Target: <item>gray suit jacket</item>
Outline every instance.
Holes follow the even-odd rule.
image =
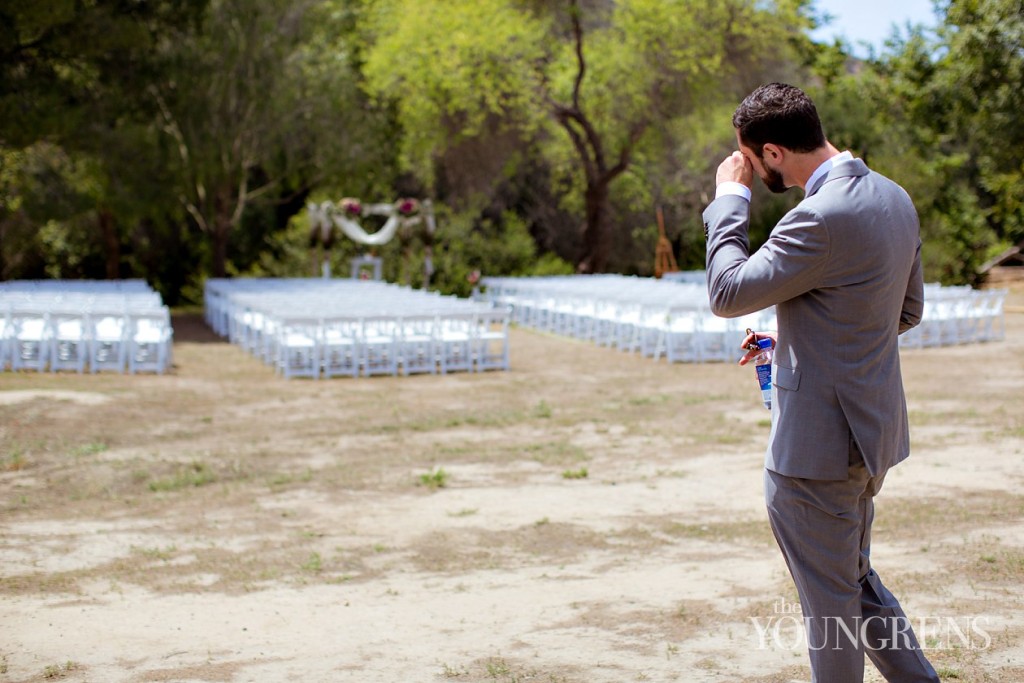
[[[713,201],[703,213],[708,236],[707,275],[712,311],[722,317],[737,317],[775,305],[778,319],[778,341],[774,360],[772,422],[765,467],[782,475],[818,480],[846,480],[851,447],[856,446],[873,477],[909,456],[908,420],[898,352],[898,335],[919,323],[924,306],[918,217],[909,196],[898,184],[872,171],[859,159],[838,162],[775,227],[766,243],[751,256],[748,241],[749,203],[740,197],[724,196]]]

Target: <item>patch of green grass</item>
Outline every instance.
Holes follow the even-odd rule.
[[[133,546],[130,550],[141,555],[146,558],[154,560],[160,560],[167,561],[173,558],[177,551],[176,546],[170,545],[164,548],[155,547],[151,548],[142,548]]]
[[[457,511],[448,513],[448,517],[465,517],[474,515],[478,513],[478,508],[464,508]]]
[[[565,465],[588,460],[589,458],[583,448],[565,441],[551,441],[540,443],[529,444],[522,449],[532,460],[544,464],[561,464]]]
[[[81,457],[104,452],[108,450],[108,445],[102,442],[92,442],[78,446],[71,450],[69,454],[74,457]]]
[[[311,469],[307,468],[304,472],[300,474],[284,472],[275,474],[267,480],[267,485],[272,488],[283,487],[295,483],[307,483],[312,480],[313,474]]]
[[[486,671],[488,676],[493,679],[496,679],[500,676],[508,676],[513,672],[504,659],[492,659],[486,663]]]
[[[47,666],[43,672],[43,678],[50,679],[63,678],[69,673],[78,669],[78,665],[74,662],[69,660],[65,664],[61,665],[56,664]]]
[[[990,551],[980,555],[976,565],[976,576],[994,580],[1019,581],[1024,580],[1024,553],[1020,550],[1001,546]]]
[[[749,521],[722,522],[703,524],[686,524],[675,522],[668,523],[662,527],[661,531],[671,536],[678,537],[700,539],[716,542],[735,542],[741,539],[763,541],[768,542],[771,538],[769,526],[756,520]]]
[[[465,667],[457,669],[445,663],[442,663],[442,676],[445,678],[457,678],[471,675]]]
[[[446,488],[449,479],[449,475],[444,469],[439,467],[427,473],[419,475],[419,485],[425,486],[431,489]]]
[[[300,567],[302,570],[310,573],[320,573],[323,569],[323,563],[322,558],[318,552],[312,552],[307,560]]]
[[[562,472],[562,477],[565,479],[584,479],[588,477],[588,471],[586,467],[582,467],[576,470],[566,470]]]
[[[217,478],[208,465],[200,461],[195,461],[188,466],[180,468],[172,477],[151,481],[148,485],[151,492],[170,492],[187,488],[200,487],[215,482]]]
[[[654,394],[654,395],[635,397],[628,399],[629,405],[636,406],[646,406],[667,403],[671,398],[666,394]]]
[[[15,448],[6,456],[0,462],[0,468],[4,471],[19,471],[25,468],[27,463],[23,451],[19,448]]]
[[[548,419],[552,417],[553,411],[550,405],[545,400],[541,400],[534,408],[532,413],[533,417],[543,419]]]
[[[471,413],[467,414],[463,412],[449,412],[438,415],[425,415],[413,420],[407,420],[398,415],[391,421],[384,424],[368,425],[366,429],[360,431],[371,434],[399,434],[403,432],[429,432],[444,429],[451,429],[465,426],[482,427],[502,427],[518,424],[527,418],[523,411],[506,410],[502,411]]]

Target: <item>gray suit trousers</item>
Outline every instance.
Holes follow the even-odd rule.
[[[874,510],[873,497],[881,487],[884,475],[871,478],[858,454],[854,451],[847,481],[828,481],[792,478],[765,469],[765,495],[771,526],[797,588],[805,627],[814,683],[863,683],[865,653],[890,683],[939,683],[939,678],[925,657],[898,600],[888,591],[870,565],[870,532]]]

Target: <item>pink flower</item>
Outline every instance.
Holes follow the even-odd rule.
[[[358,199],[350,198],[343,198],[340,203],[342,209],[348,216],[359,216],[362,212],[362,206]]]
[[[397,209],[400,214],[407,216],[414,214],[418,211],[419,205],[415,199],[407,198],[401,199],[397,202]]]

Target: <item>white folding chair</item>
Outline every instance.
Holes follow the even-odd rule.
[[[947,307],[942,301],[930,296],[926,290],[922,318],[918,326],[919,330],[920,346],[925,347],[939,346],[942,342],[942,329],[944,325],[943,321]]]
[[[656,362],[665,352],[665,347],[668,322],[668,310],[663,306],[645,306],[642,311],[640,320],[637,324],[636,329],[639,350],[642,356],[654,359]]]
[[[665,348],[666,358],[669,363],[684,362],[701,362],[701,329],[700,324],[701,316],[698,308],[690,306],[683,307],[673,307],[669,309],[667,326],[665,338]]]
[[[0,316],[0,372],[4,371],[9,365],[13,354],[14,342],[14,328],[10,310],[8,307]]]
[[[128,325],[124,313],[102,312],[93,312],[86,317],[89,337],[89,363],[91,372],[95,373],[104,370],[115,370],[120,373],[124,373],[127,363]]]
[[[634,302],[622,302],[619,306],[615,326],[615,344],[618,349],[623,351],[632,352],[639,350],[642,343],[642,322],[643,308],[641,304]]]
[[[46,313],[30,311],[15,311],[11,313],[12,334],[13,344],[11,366],[13,370],[27,369],[42,372],[47,366],[50,348],[48,337],[49,331]]]
[[[48,320],[50,344],[49,359],[50,369],[55,372],[64,369],[73,370],[79,373],[83,373],[89,356],[89,341],[86,322],[83,313],[67,311],[55,311],[50,313]]]
[[[709,309],[701,309],[701,332],[699,336],[700,347],[699,352],[702,362],[723,362],[731,360],[739,355],[739,348],[742,338],[737,336],[741,331],[737,322],[733,319],[722,318],[711,313]]]
[[[441,317],[439,328],[440,358],[441,373],[446,374],[453,371],[462,371],[471,372],[473,368],[473,337],[476,313],[451,313]]]
[[[129,326],[127,352],[129,373],[133,374],[142,371],[152,371],[162,375],[170,364],[173,333],[168,309],[165,307],[159,310],[142,312],[132,312],[128,314]]]
[[[472,355],[476,371],[497,370],[509,370],[510,366],[509,341],[508,329],[511,312],[506,306],[477,313],[471,342],[473,346]]]
[[[321,365],[320,346],[320,318],[305,316],[281,317],[277,331],[277,354],[276,369],[287,379],[294,377],[310,377],[314,379],[319,378]]]
[[[398,369],[398,341],[400,334],[397,318],[389,315],[364,316],[360,344],[362,369],[364,376],[383,375],[397,375]]]
[[[322,367],[324,377],[328,378],[341,375],[358,376],[361,366],[361,350],[360,339],[362,335],[362,321],[359,317],[345,316],[329,316],[322,319],[321,326]]]
[[[437,374],[439,361],[437,348],[438,342],[438,325],[437,316],[433,314],[403,316],[400,321],[400,334],[398,344],[398,360],[402,374],[424,373]]]
[[[598,346],[609,347],[616,343],[618,305],[615,301],[603,300],[595,304],[594,318],[591,324],[591,332],[590,337]]]
[[[979,318],[977,330],[977,341],[999,341],[1005,339],[1005,313],[1004,309],[1005,299],[1008,293],[1008,289],[992,289],[979,292],[979,302],[975,310],[975,314]]]

